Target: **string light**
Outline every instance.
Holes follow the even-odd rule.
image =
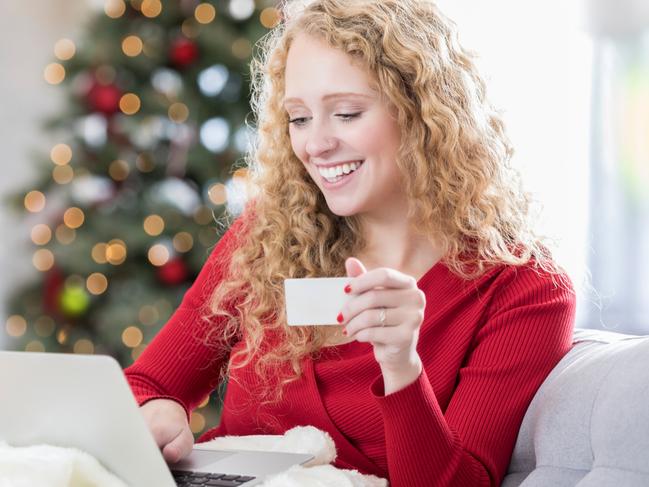
[[[177,252],[184,253],[189,251],[193,246],[193,239],[192,235],[187,232],[180,232],[174,236],[172,243],[174,248]]]
[[[121,181],[126,180],[130,172],[130,168],[128,162],[118,159],[112,162],[109,166],[108,172],[112,179],[116,181]]]
[[[44,72],[44,78],[46,82],[52,85],[56,85],[61,83],[65,78],[66,73],[65,69],[62,64],[58,63],[50,63],[45,67]]]
[[[204,415],[198,412],[192,411],[190,418],[190,428],[193,433],[199,433],[205,428],[206,422]]]
[[[156,307],[152,305],[145,305],[140,308],[138,313],[138,317],[140,322],[144,325],[149,326],[155,324],[159,319],[159,313]]]
[[[138,327],[134,326],[129,326],[123,331],[122,336],[122,341],[124,345],[130,348],[134,348],[141,344],[143,337],[142,331]]]
[[[57,166],[53,169],[52,173],[52,177],[55,182],[62,185],[68,183],[73,180],[74,174],[74,170],[68,165],[64,166]]]
[[[148,254],[148,258],[151,263],[155,266],[162,266],[167,263],[170,257],[169,250],[164,245],[160,244],[155,244],[149,249]]]
[[[208,207],[204,206],[200,206],[194,213],[194,220],[197,224],[201,225],[205,225],[210,224],[213,220],[213,216],[212,212]]]
[[[158,16],[162,10],[162,5],[160,0],[144,0],[140,7],[142,14],[149,18],[153,18]]]
[[[76,354],[94,354],[94,344],[90,340],[86,339],[78,339],[73,346],[73,352]]]
[[[255,4],[254,0],[230,0],[229,5],[229,12],[232,17],[236,20],[242,21],[250,17],[254,12],[255,8]]]
[[[164,229],[165,224],[163,219],[158,215],[153,214],[146,217],[143,224],[144,230],[148,235],[152,236],[156,236],[162,233]]]
[[[216,12],[215,7],[208,3],[200,3],[196,8],[194,12],[194,16],[199,23],[203,24],[207,24],[213,21],[216,16]]]
[[[53,267],[54,263],[54,255],[50,250],[46,249],[39,249],[33,254],[32,262],[35,268],[39,271],[44,272],[49,270]]]
[[[137,360],[142,353],[145,349],[146,348],[146,344],[142,344],[132,349],[131,354],[133,361]]]
[[[221,183],[214,183],[208,190],[208,194],[210,201],[216,205],[222,205],[226,203],[227,199],[227,194],[225,185]]]
[[[72,157],[72,151],[69,145],[62,143],[56,145],[51,149],[50,153],[50,157],[53,163],[60,166],[64,166],[70,162]]]
[[[138,170],[144,173],[152,172],[155,167],[155,162],[153,158],[147,153],[142,153],[137,156],[135,165]]]
[[[119,105],[120,109],[124,114],[128,115],[132,115],[136,113],[140,110],[141,104],[140,98],[136,95],[132,93],[127,93],[120,98]]]
[[[51,336],[54,332],[56,325],[54,321],[51,317],[47,316],[40,316],[34,323],[34,328],[37,335],[41,337],[46,337]]]
[[[99,295],[103,293],[107,290],[108,285],[108,281],[105,275],[101,273],[97,272],[91,274],[86,281],[86,287],[91,294],[95,295]]]
[[[62,244],[66,245],[71,243],[75,240],[76,236],[76,231],[69,227],[64,224],[61,224],[56,228],[55,233],[56,239]]]
[[[263,9],[260,15],[260,21],[262,25],[266,28],[270,29],[276,26],[280,21],[280,15],[279,10],[273,7],[268,7]]]
[[[43,344],[43,343],[38,340],[33,340],[28,343],[25,347],[25,351],[30,352],[45,352],[45,348]]]
[[[60,330],[59,331],[56,336],[56,340],[60,345],[64,345],[67,341],[68,337],[68,332],[65,328]]]
[[[76,207],[71,207],[65,211],[63,216],[63,220],[66,226],[72,229],[79,228],[84,222],[85,218],[84,214],[82,210]]]
[[[179,102],[171,104],[168,110],[168,115],[171,120],[177,123],[184,123],[188,119],[189,115],[189,110],[186,104]]]
[[[113,265],[119,265],[123,263],[126,259],[127,253],[127,249],[125,244],[122,240],[118,239],[112,239],[108,244],[106,251],[106,258],[109,263]]]
[[[143,45],[142,41],[138,36],[134,35],[129,35],[123,39],[122,44],[122,50],[124,54],[130,57],[136,57],[141,53],[143,49]]]
[[[104,264],[108,262],[106,255],[107,255],[107,251],[108,245],[105,243],[98,243],[94,245],[91,251],[91,256],[94,261],[99,264]]]
[[[199,242],[205,247],[210,247],[214,242],[216,235],[213,229],[209,228],[203,228],[199,233],[198,238]]]
[[[126,7],[124,0],[106,0],[104,7],[104,11],[108,17],[115,19],[119,18],[125,13]]]
[[[56,42],[54,49],[54,53],[57,58],[64,61],[71,59],[75,55],[76,49],[74,42],[67,38],[63,38]]]
[[[27,322],[22,316],[18,315],[12,315],[7,319],[6,324],[6,331],[9,336],[16,338],[23,336],[26,332],[27,328]]]
[[[52,232],[49,226],[45,224],[36,224],[32,229],[31,234],[31,238],[34,244],[39,245],[45,245],[51,240],[52,236]]]
[[[30,212],[35,213],[42,211],[44,209],[46,202],[45,196],[42,192],[34,190],[27,193],[24,199],[24,205],[26,209]]]
[[[209,402],[210,397],[208,394],[199,405],[198,408],[201,409],[207,406]]]
[[[251,55],[252,51],[252,45],[250,41],[246,38],[241,37],[234,41],[231,48],[233,55],[241,59],[245,60]]]
[[[188,38],[195,38],[199,35],[200,31],[200,25],[198,25],[194,18],[188,18],[183,21],[181,26],[181,30],[184,36]]]

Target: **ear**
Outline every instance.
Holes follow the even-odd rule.
[[[347,275],[349,277],[356,277],[366,272],[366,268],[359,259],[353,257],[349,257],[351,258],[346,259],[345,264]]]

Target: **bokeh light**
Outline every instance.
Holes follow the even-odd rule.
[[[73,207],[66,210],[63,216],[63,220],[66,226],[72,229],[78,228],[84,223],[85,217],[83,211],[79,208]]]
[[[216,11],[213,5],[206,3],[201,3],[195,8],[194,15],[197,21],[202,24],[207,24],[211,22],[215,19],[216,15]]]
[[[263,9],[260,15],[260,21],[263,26],[268,29],[272,29],[279,23],[281,19],[279,9],[272,7],[268,7]]]
[[[67,164],[71,161],[72,155],[72,151],[69,145],[62,143],[56,145],[51,149],[50,153],[50,157],[53,163],[57,165],[62,166]]]
[[[22,316],[18,315],[12,315],[7,319],[5,329],[6,327],[6,333],[10,336],[16,338],[23,336],[26,332],[27,328],[27,322]]]
[[[24,205],[26,209],[30,212],[35,213],[42,211],[44,209],[46,202],[45,196],[42,192],[34,190],[27,193],[24,199]]]
[[[184,123],[188,119],[189,115],[189,110],[186,104],[179,102],[171,104],[168,110],[168,115],[171,120],[177,123]]]
[[[122,96],[119,102],[120,109],[124,114],[128,115],[132,115],[136,113],[140,110],[141,104],[140,98],[136,95],[132,93],[127,93]]]
[[[56,85],[61,83],[65,78],[66,73],[65,69],[63,65],[59,63],[50,63],[45,67],[44,72],[44,78],[46,82],[52,85]]]
[[[190,251],[193,246],[193,239],[192,235],[187,232],[179,232],[174,236],[172,241],[174,249],[178,252],[183,253]]]
[[[49,270],[53,267],[54,263],[54,255],[50,250],[46,249],[39,249],[33,254],[32,262],[35,268],[39,271],[44,272]]]
[[[54,333],[56,325],[55,321],[49,316],[42,316],[35,320],[34,325],[34,329],[37,335],[41,337],[49,337]]]
[[[107,16],[115,19],[120,17],[124,14],[126,9],[126,3],[122,0],[106,0],[104,7],[104,11]]]
[[[108,286],[108,281],[105,275],[98,272],[96,272],[87,277],[86,283],[86,287],[91,294],[95,295],[99,295],[103,293],[107,290]]]
[[[54,181],[58,184],[66,184],[72,181],[74,177],[74,170],[68,165],[63,166],[57,166],[53,169],[52,173],[52,177]]]
[[[108,244],[106,251],[106,258],[109,263],[113,265],[119,265],[123,263],[126,259],[127,255],[127,249],[126,245],[122,240],[118,239],[112,239]]]
[[[123,39],[122,44],[122,50],[124,54],[130,57],[134,57],[139,55],[142,51],[143,47],[143,43],[140,37],[133,35],[129,35]]]
[[[108,262],[106,255],[107,255],[107,251],[108,245],[105,243],[98,243],[93,246],[91,253],[91,257],[95,262],[100,264],[104,264]]]
[[[54,53],[57,58],[64,61],[71,59],[75,55],[76,49],[74,42],[67,38],[63,38],[56,42],[54,49]]]
[[[149,249],[148,254],[148,258],[151,263],[155,266],[162,266],[168,262],[170,257],[169,251],[165,245],[161,244],[155,244]]]
[[[142,331],[138,327],[134,326],[129,326],[123,331],[122,336],[122,341],[124,345],[130,348],[136,347],[142,343],[143,337]]]
[[[226,186],[222,183],[215,183],[208,189],[208,193],[210,201],[216,205],[222,205],[226,203],[227,199],[227,195]]]
[[[45,224],[36,224],[32,229],[31,234],[31,238],[34,244],[39,245],[45,245],[51,240],[52,236],[52,232],[49,226]]]
[[[111,178],[116,181],[121,181],[126,180],[130,172],[130,167],[127,161],[119,159],[112,161],[109,167],[108,171]]]
[[[141,4],[140,8],[143,15],[149,18],[157,17],[161,13],[162,9],[162,3],[158,0],[144,0]]]
[[[94,344],[90,340],[86,339],[79,339],[74,343],[73,348],[73,352],[76,354],[94,354]]]
[[[76,231],[64,224],[60,224],[56,229],[55,232],[56,239],[62,244],[66,245],[71,243],[75,240],[76,236]]]
[[[146,217],[143,224],[144,230],[147,234],[151,236],[155,236],[159,235],[163,232],[165,224],[163,219],[158,215],[154,214]]]

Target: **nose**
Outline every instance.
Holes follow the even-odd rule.
[[[334,134],[331,133],[325,123],[316,123],[314,118],[307,137],[305,149],[309,156],[313,158],[320,157],[335,149],[338,145],[338,141]]]

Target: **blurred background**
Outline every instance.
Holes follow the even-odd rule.
[[[245,202],[246,169],[241,157],[254,138],[254,128],[245,122],[248,114],[248,65],[255,41],[279,21],[275,0],[33,0],[0,3],[0,98],[2,145],[0,164],[0,268],[0,349],[111,354],[126,367],[137,357],[173,311],[223,230],[215,222],[227,209],[236,214]],[[514,161],[539,204],[538,229],[552,240],[555,257],[572,277],[578,292],[577,326],[649,335],[649,3],[644,0],[548,0],[544,2],[438,0],[439,6],[458,24],[461,42],[476,53],[493,104],[502,111],[516,152]],[[218,420],[217,392],[192,415],[192,429],[197,435]]]

